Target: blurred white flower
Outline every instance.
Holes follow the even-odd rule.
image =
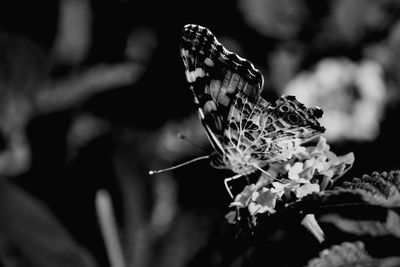
[[[76,117],[71,126],[68,132],[67,136],[67,140],[68,146],[71,151],[74,155],[78,150],[89,143],[89,142],[107,132],[111,128],[108,122],[100,118],[88,113],[83,113]]]
[[[379,125],[383,115],[384,109],[387,99],[387,92],[385,84],[383,80],[383,71],[380,65],[372,61],[364,61],[358,64],[346,59],[326,59],[319,62],[316,67],[314,72],[301,73],[290,82],[283,93],[290,95],[296,95],[297,99],[307,105],[317,105],[323,107],[324,113],[321,122],[327,129],[325,135],[330,141],[351,140],[371,141],[379,135]]]
[[[291,39],[297,35],[301,30],[306,14],[306,10],[303,2],[295,0],[243,0],[238,2],[238,7],[248,25],[253,28],[258,32],[263,35],[283,40]]]
[[[142,64],[149,64],[150,61],[158,44],[158,37],[156,32],[149,27],[141,26],[137,26],[139,27],[133,29],[128,38],[125,50],[125,55],[130,61],[135,62]]]

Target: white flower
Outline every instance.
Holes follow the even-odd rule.
[[[315,146],[302,147],[292,158],[284,162],[271,164],[268,170],[269,175],[262,174],[256,184],[252,184],[245,186],[241,193],[236,196],[230,207],[235,207],[236,209],[247,208],[251,216],[255,219],[257,214],[266,213],[276,213],[276,205],[277,201],[282,201],[286,204],[301,198],[309,194],[322,191],[335,179],[343,175],[352,165],[354,161],[354,156],[352,152],[342,156],[338,156],[330,150],[325,138],[321,136],[318,142]],[[237,213],[235,212],[229,212],[226,217],[228,221],[234,223]]]
[[[320,187],[319,184],[314,184],[308,183],[299,187],[296,191],[296,196],[297,198],[301,198],[305,196],[314,192],[318,192],[320,191]]]
[[[290,82],[285,90],[285,94],[295,95],[299,101],[311,106],[317,105],[323,108],[324,112],[321,122],[327,129],[325,135],[328,139],[333,141],[346,140],[372,140],[376,138],[379,133],[379,123],[383,116],[383,112],[387,99],[387,92],[385,84],[383,80],[383,72],[381,66],[375,62],[371,61],[362,61],[359,65],[346,59],[324,59],[317,64],[314,72],[301,73]]]
[[[251,215],[253,216],[259,213],[264,213],[266,212],[273,213],[276,211],[274,210],[276,203],[276,199],[278,195],[277,192],[265,187],[263,187],[260,185],[250,184],[244,188],[242,192],[236,196],[234,202],[230,203],[230,207],[243,208],[247,207]],[[228,219],[232,221],[232,214],[229,214]]]
[[[251,215],[255,215],[259,213],[264,213],[266,212],[273,213],[276,211],[274,210],[276,203],[276,193],[272,192],[272,189],[263,188],[262,189],[254,194],[252,200],[249,205],[248,208]]]

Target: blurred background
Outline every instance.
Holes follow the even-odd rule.
[[[228,49],[252,61],[265,77],[264,97],[271,102],[283,94],[292,94],[307,105],[320,105],[324,111],[322,123],[327,129],[326,136],[332,151],[339,155],[353,151],[356,158],[353,168],[347,175],[351,177],[369,173],[400,168],[396,152],[400,147],[398,122],[400,91],[400,4],[397,0],[296,0],[172,1],[96,0],[20,1],[3,0],[0,4],[0,266],[217,266],[224,256],[237,253],[228,245],[235,233],[224,219],[230,200],[224,188],[223,178],[231,176],[231,172],[212,169],[206,160],[173,171],[151,176],[147,171],[169,167],[212,151],[196,113],[191,94],[185,82],[183,65],[179,54],[180,32],[185,24],[192,23],[208,27]]]

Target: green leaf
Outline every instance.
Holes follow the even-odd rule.
[[[362,195],[365,201],[372,204],[377,205],[388,207],[400,207],[400,171],[391,171],[389,172],[383,172],[381,173],[375,172],[370,175],[363,175],[362,178],[354,178],[349,182],[345,182],[339,187],[334,188],[339,189],[352,190],[356,191]]]
[[[387,217],[385,221],[373,220],[356,220],[343,217],[337,214],[330,214],[319,217],[319,221],[333,224],[340,229],[348,233],[359,235],[383,236],[388,235],[393,235],[400,238],[400,218],[398,214],[389,209]]]

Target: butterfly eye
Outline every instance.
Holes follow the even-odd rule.
[[[298,124],[300,121],[300,119],[298,115],[293,113],[292,114],[288,114],[287,116],[287,120],[291,123],[294,124]]]
[[[279,109],[280,109],[281,112],[285,113],[289,111],[289,107],[286,105],[281,105]]]

